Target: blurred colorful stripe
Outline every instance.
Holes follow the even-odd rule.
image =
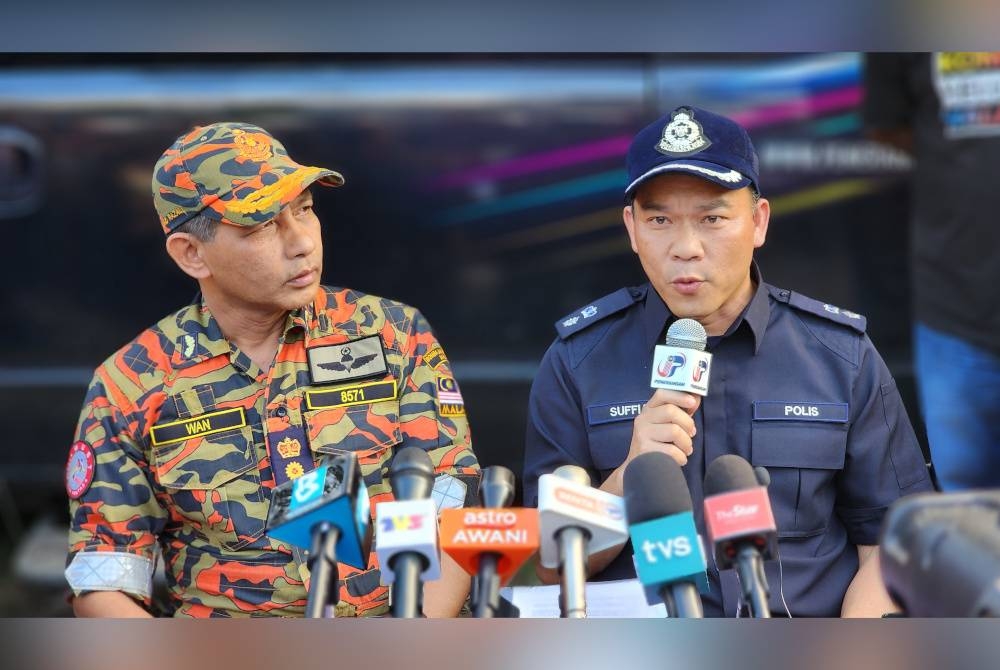
[[[663,67],[659,72],[661,90],[669,82],[672,90],[690,89],[690,99],[719,99],[722,106],[731,106],[734,100],[764,100],[726,113],[752,131],[781,124],[808,122],[801,132],[806,137],[829,137],[857,132],[860,127],[860,118],[856,110],[862,100],[863,92],[860,83],[860,57],[855,54],[835,54],[808,57],[788,63],[733,67],[729,66]],[[454,171],[432,178],[425,186],[432,191],[468,189],[475,194],[475,187],[486,185],[494,187],[505,181],[554,172],[590,163],[622,161],[631,139],[629,135],[617,135],[570,146],[513,157],[505,160]],[[625,171],[620,168],[531,187],[500,195],[472,196],[475,200],[447,208],[437,218],[441,225],[454,226],[620,190],[625,182]]]

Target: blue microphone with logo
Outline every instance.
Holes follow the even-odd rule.
[[[331,457],[316,469],[275,488],[267,522],[267,536],[308,551],[307,562],[310,572],[310,582],[306,611],[306,617],[319,618],[328,616],[339,599],[338,573],[337,566],[338,561],[359,569],[367,568],[372,537],[369,496],[354,453],[342,453]]]
[[[645,588],[647,602],[651,605],[663,602],[670,617],[703,618],[703,609],[699,591],[706,594],[709,589],[706,573],[706,560],[694,520],[691,496],[679,465],[664,453],[652,452],[638,456],[626,467],[623,483],[626,512],[638,578]]]

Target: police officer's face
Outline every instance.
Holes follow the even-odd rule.
[[[633,206],[624,208],[624,217],[632,248],[638,255],[644,270],[652,284],[674,315],[698,319],[712,336],[722,334],[751,299],[753,289],[749,271],[753,250],[764,243],[769,217],[769,203],[762,198],[754,207],[750,189],[729,190],[703,179],[683,174],[667,174],[650,179],[638,188]]]
[[[211,275],[209,279],[215,292],[232,305],[267,311],[296,309],[308,303],[314,298],[322,270],[322,243],[319,219],[313,210],[312,196],[307,190],[287,206],[272,221],[249,228],[220,225],[212,241],[203,245],[202,253]]]

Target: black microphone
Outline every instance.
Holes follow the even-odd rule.
[[[981,491],[950,494],[927,493],[908,496],[897,501],[891,506],[884,520],[880,541],[880,565],[883,581],[890,596],[909,617],[1000,617],[1000,491]]]
[[[706,530],[715,549],[715,560],[719,570],[728,569],[735,564],[744,602],[748,604],[752,616],[756,618],[772,618],[768,602],[769,589],[762,562],[777,556],[777,538],[776,527],[766,487],[761,485],[761,474],[755,471],[747,461],[739,456],[728,453],[714,460],[707,469],[704,484]]]
[[[425,533],[433,530],[433,547],[426,541],[415,544],[411,550],[398,551],[387,559],[394,577],[392,584],[392,615],[396,618],[416,618],[422,615],[422,573],[429,571],[439,575],[440,567],[437,541],[436,515],[433,502],[430,498],[434,483],[434,469],[430,458],[424,449],[413,447],[407,447],[400,450],[395,456],[390,467],[390,483],[396,502],[411,506],[415,504],[426,506],[426,510],[407,510],[413,518],[421,518],[420,527],[413,529]],[[394,503],[382,503],[389,506]]]
[[[492,551],[481,554],[478,570],[473,588],[472,604],[474,616],[478,618],[491,618],[501,610],[500,594],[501,580],[498,569],[500,554]],[[512,471],[502,466],[494,466],[483,469],[479,492],[485,509],[496,509],[508,507],[514,498],[515,490],[515,477]]]
[[[627,521],[634,549],[637,574],[646,591],[647,600],[651,605],[662,600],[670,617],[703,618],[703,608],[698,589],[707,590],[704,555],[694,521],[692,500],[680,466],[666,454],[651,451],[632,460],[625,469],[623,483]]]

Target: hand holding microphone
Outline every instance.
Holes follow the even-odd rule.
[[[686,318],[677,320],[669,327],[665,344],[656,346],[652,363],[650,386],[656,391],[633,423],[633,435],[627,462],[643,453],[661,452],[671,457],[680,465],[685,465],[693,450],[693,439],[696,433],[693,416],[700,405],[700,396],[705,396],[708,392],[712,355],[704,351],[707,344],[707,334],[703,326],[695,320]]]
[[[693,450],[693,441],[696,431],[693,415],[700,405],[700,398],[684,392],[658,389],[653,395],[633,422],[633,432],[626,463],[643,454],[658,452],[664,453],[680,465],[685,465]]]

